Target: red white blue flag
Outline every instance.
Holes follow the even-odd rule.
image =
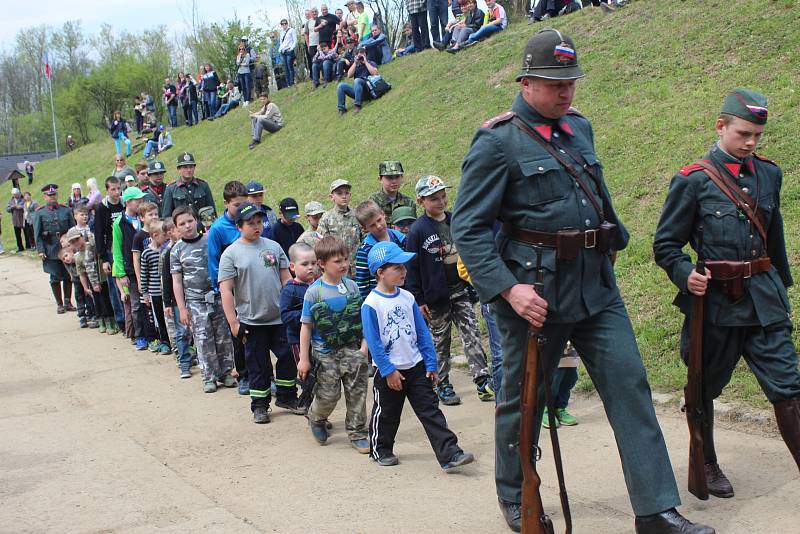
[[[45,77],[49,80],[53,79],[52,78],[52,71],[49,63],[49,59],[47,51],[45,51],[43,56],[44,70]]]

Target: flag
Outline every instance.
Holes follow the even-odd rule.
[[[49,59],[47,51],[45,51],[44,54],[43,58],[44,66],[44,73],[47,80],[51,80],[52,78],[52,71],[49,63]]]

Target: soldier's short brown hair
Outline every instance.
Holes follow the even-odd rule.
[[[383,214],[383,210],[379,207],[377,203],[371,200],[367,200],[358,204],[355,210],[355,216],[358,222],[363,226],[365,226],[375,217]]]
[[[315,245],[314,250],[317,260],[321,262],[324,262],[337,257],[349,257],[349,250],[345,242],[336,236],[329,235],[324,237]]]

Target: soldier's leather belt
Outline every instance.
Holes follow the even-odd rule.
[[[510,239],[532,245],[556,249],[558,260],[572,260],[576,259],[581,249],[596,249],[603,253],[607,253],[610,247],[612,235],[617,226],[607,222],[602,224],[600,228],[583,231],[575,229],[565,229],[554,233],[544,232],[516,227],[506,223],[502,224],[502,230]]]
[[[732,302],[738,302],[745,294],[744,280],[750,278],[756,274],[769,271],[771,267],[771,261],[769,257],[763,257],[752,261],[728,261],[720,260],[706,261],[705,265],[711,273],[711,280],[712,284],[729,297]]]

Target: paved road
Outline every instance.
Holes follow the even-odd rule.
[[[507,532],[496,508],[492,475],[492,407],[471,395],[467,373],[456,372],[454,382],[466,403],[444,410],[464,449],[474,452],[479,460],[460,474],[445,475],[439,469],[417,421],[407,408],[396,449],[401,465],[382,469],[351,449],[343,433],[343,410],[333,413],[334,433],[326,448],[314,444],[303,419],[275,409],[271,425],[252,425],[247,401],[231,389],[203,395],[198,377],[181,381],[172,358],[134,351],[124,339],[78,329],[75,315],[57,315],[39,262],[4,255],[0,260],[0,448],[0,532],[279,532],[283,533],[474,532]],[[797,469],[781,441],[728,430],[719,431],[719,456],[736,488],[736,499],[699,502],[684,491],[682,511],[689,517],[711,523],[724,534],[800,532],[800,484]],[[561,433],[576,533],[632,533],[632,518],[614,441],[597,397],[576,399],[572,407],[582,423]],[[685,486],[688,439],[683,419],[677,413],[660,416],[680,485]],[[557,506],[554,471],[548,461],[543,466],[545,506],[554,513]],[[553,513],[560,531],[560,514]]]

